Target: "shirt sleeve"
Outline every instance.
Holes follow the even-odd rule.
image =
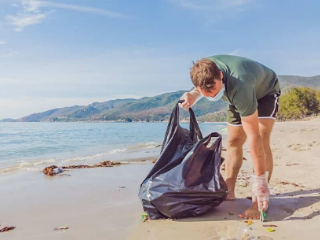
[[[240,89],[235,94],[233,99],[233,103],[235,107],[239,113],[241,117],[244,117],[252,115],[257,109],[258,104],[257,102],[255,90],[254,86],[250,85],[242,85]]]

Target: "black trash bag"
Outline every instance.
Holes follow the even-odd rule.
[[[214,132],[203,138],[192,109],[189,110],[190,116],[190,130],[182,128],[179,124],[179,107],[178,103],[171,114],[160,155],[154,166],[148,175],[142,183],[140,187],[139,195],[145,212],[148,214],[150,219],[169,218],[178,219],[176,218],[192,217],[202,215],[212,208],[218,206],[221,202],[225,200],[227,193],[227,187],[225,182],[220,173],[221,160],[222,136],[218,133]],[[210,142],[211,138],[215,138],[214,143]]]

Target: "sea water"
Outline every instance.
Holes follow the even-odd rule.
[[[61,123],[26,123],[15,122],[11,123],[0,123],[0,174],[22,170],[38,170],[48,165],[92,164],[100,161],[111,160],[124,160],[154,156],[159,154],[167,126],[167,123]],[[201,123],[199,124],[204,136],[212,132],[219,132],[227,126],[223,123]],[[188,128],[188,123],[180,123],[182,127]]]

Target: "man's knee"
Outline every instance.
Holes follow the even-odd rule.
[[[260,129],[260,135],[263,146],[265,147],[270,145],[270,132],[268,131],[261,131]]]
[[[259,131],[263,145],[265,146],[270,145],[270,139],[274,123],[274,120],[272,119],[259,119]]]
[[[238,136],[234,136],[236,137],[228,138],[227,143],[228,147],[242,147],[246,140],[246,136],[240,137]]]

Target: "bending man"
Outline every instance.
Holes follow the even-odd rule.
[[[280,95],[280,89],[277,76],[274,71],[255,61],[242,57],[227,55],[219,55],[202,59],[195,63],[191,69],[190,74],[192,82],[195,87],[192,91],[184,94],[181,99],[186,100],[180,105],[185,109],[187,109],[197,102],[202,96],[212,101],[217,101],[221,98],[228,103],[227,112],[227,122],[228,134],[227,147],[226,170],[226,181],[229,190],[227,200],[235,200],[235,187],[237,176],[241,167],[243,158],[243,145],[248,137],[250,153],[253,161],[254,174],[252,190],[253,194],[253,202],[250,208],[243,212],[239,217],[255,219],[259,219],[261,210],[266,211],[268,207],[270,192],[269,194],[268,182],[271,176],[273,168],[273,162],[272,153],[270,147],[270,137],[278,109],[278,99]]]

